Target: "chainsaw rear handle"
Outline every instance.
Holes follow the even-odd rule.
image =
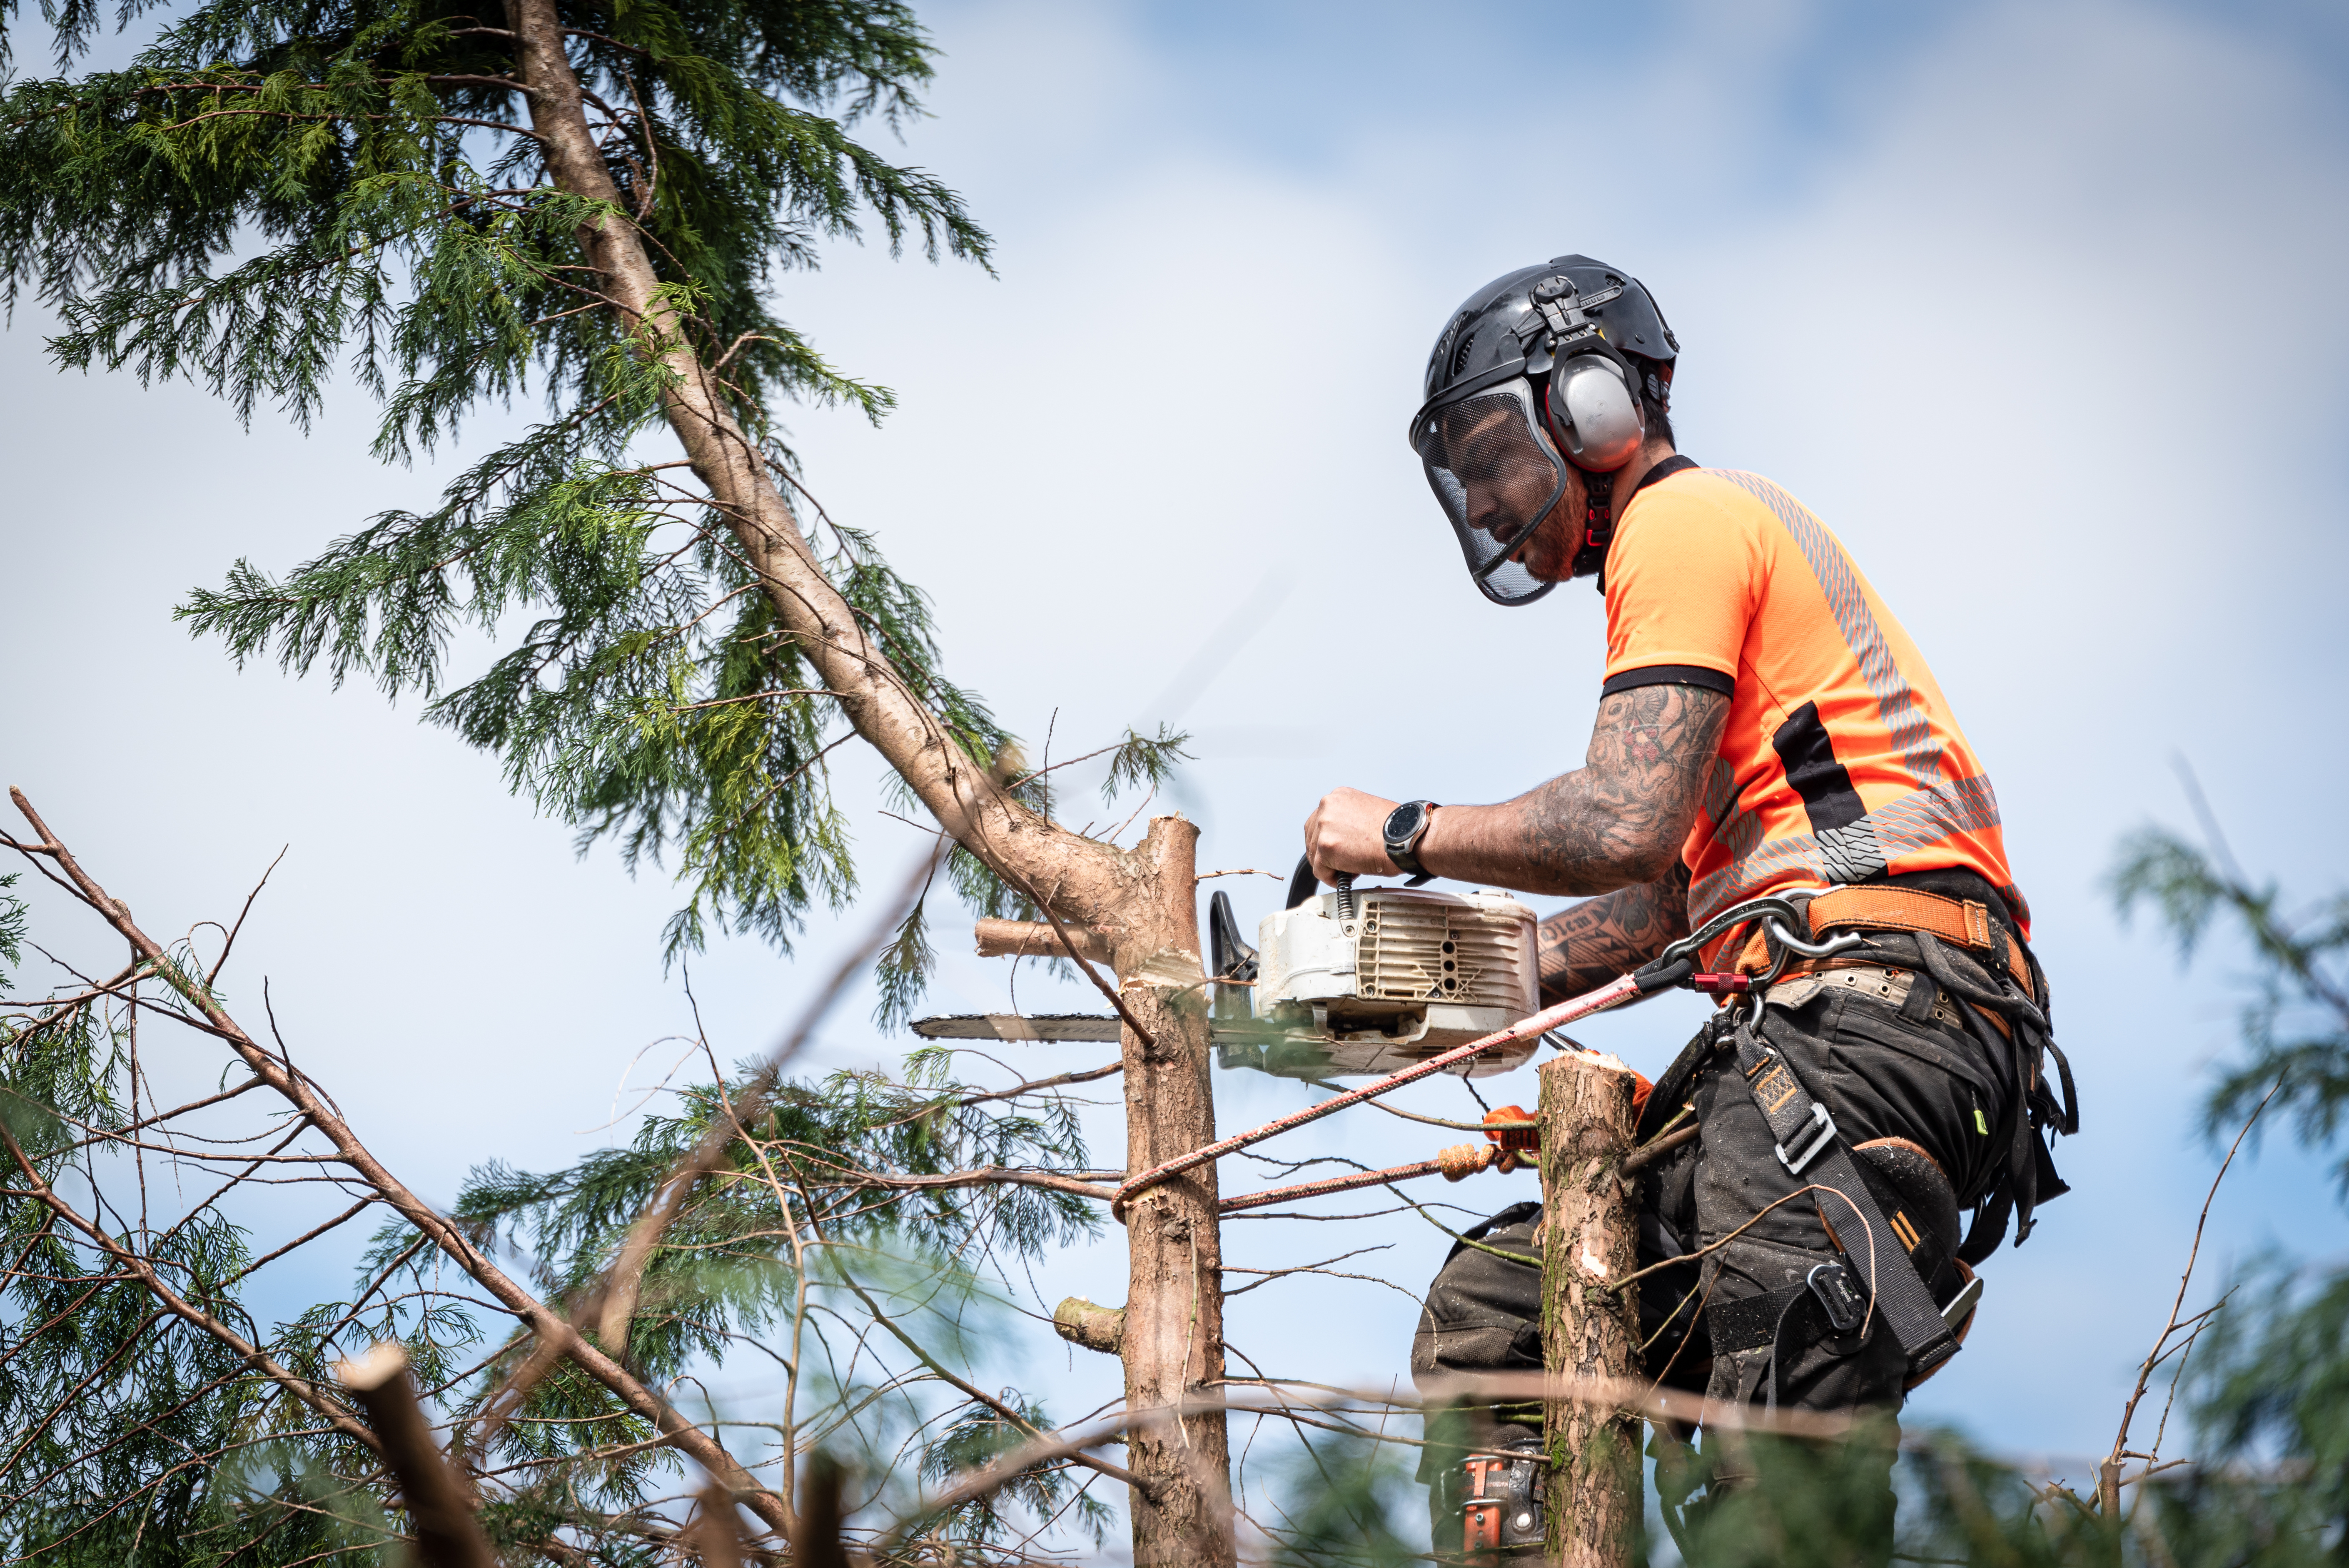
[[[1285,909],[1293,910],[1313,896],[1319,884],[1311,864],[1309,853],[1300,857],[1289,884]],[[1350,921],[1354,913],[1352,895],[1353,874],[1340,872],[1332,883],[1339,894],[1339,913],[1340,920]]]

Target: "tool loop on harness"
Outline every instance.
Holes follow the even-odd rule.
[[[1718,937],[1758,920],[1774,919],[1781,923],[1803,923],[1803,913],[1792,901],[1777,897],[1763,897],[1743,903],[1719,913],[1689,935],[1666,946],[1655,959],[1633,973],[1632,979],[1642,995],[1692,984],[1697,976],[1697,954]]]
[[[1757,920],[1775,917],[1784,923],[1805,924],[1803,913],[1790,899],[1767,896],[1741,903],[1719,913],[1690,934],[1666,946],[1656,959],[1638,973],[1643,975],[1674,963],[1689,961],[1721,935]],[[1693,963],[1689,964],[1689,973],[1693,973]]]

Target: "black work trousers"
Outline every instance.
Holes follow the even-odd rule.
[[[1775,1143],[1726,1045],[1696,1072],[1690,1097],[1701,1136],[1640,1172],[1640,1259],[1643,1267],[1714,1247],[1702,1258],[1651,1274],[1642,1283],[1641,1312],[1650,1377],[1729,1402],[1762,1401],[1806,1409],[1899,1408],[1904,1396],[1907,1357],[1879,1314],[1864,1335],[1836,1336],[1821,1314],[1813,1333],[1754,1333],[1735,1305],[1801,1283],[1814,1265],[1837,1255],[1816,1200],[1775,1156]],[[1968,1200],[1986,1189],[2003,1153],[1996,1138],[2017,1090],[2013,1059],[1986,1048],[1947,998],[1932,996],[1904,973],[1877,970],[1785,982],[1771,990],[1761,1026],[1854,1146],[1889,1137],[1917,1145]],[[1538,1204],[1518,1203],[1464,1233],[1493,1251],[1456,1244],[1427,1294],[1412,1351],[1414,1377],[1425,1387],[1448,1376],[1541,1368]],[[1432,1480],[1464,1449],[1504,1445],[1512,1424],[1540,1425],[1538,1406],[1464,1409],[1433,1427],[1422,1478]],[[1884,1549],[1889,1551],[1891,1450],[1884,1450]],[[1456,1550],[1457,1532],[1437,1517],[1437,1549]],[[1734,1477],[1715,1453],[1711,1470],[1719,1491]],[[1942,1244],[1953,1253],[1959,1243],[1952,1208]],[[1857,1253],[1865,1239],[1843,1236]]]

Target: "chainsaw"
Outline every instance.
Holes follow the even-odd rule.
[[[1220,1067],[1303,1079],[1391,1073],[1506,1027],[1539,1009],[1535,911],[1505,892],[1445,893],[1400,886],[1357,889],[1350,875],[1340,874],[1332,891],[1323,892],[1308,859],[1299,859],[1283,907],[1262,917],[1255,946],[1244,942],[1229,893],[1217,890],[1208,903],[1212,1037]],[[922,1037],[943,1039],[1114,1041],[1120,1022],[1114,1016],[968,1015],[922,1019],[911,1026]],[[1480,1077],[1513,1070],[1537,1048],[1537,1037],[1481,1054],[1464,1066],[1466,1076]]]

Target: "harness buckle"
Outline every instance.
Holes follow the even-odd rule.
[[[1802,1146],[1796,1153],[1791,1154],[1784,1141],[1775,1145],[1775,1155],[1791,1174],[1798,1175],[1834,1142],[1837,1135],[1836,1124],[1823,1103],[1814,1100],[1809,1124],[1796,1137]]]
[[[1861,1295],[1845,1265],[1840,1261],[1828,1261],[1811,1268],[1805,1282],[1824,1310],[1837,1335],[1848,1335],[1863,1322],[1868,1300]]]
[[[1982,1282],[1978,1276],[1969,1281],[1940,1311],[1945,1325],[1953,1333],[1970,1318],[1981,1300],[1983,1291]]]

